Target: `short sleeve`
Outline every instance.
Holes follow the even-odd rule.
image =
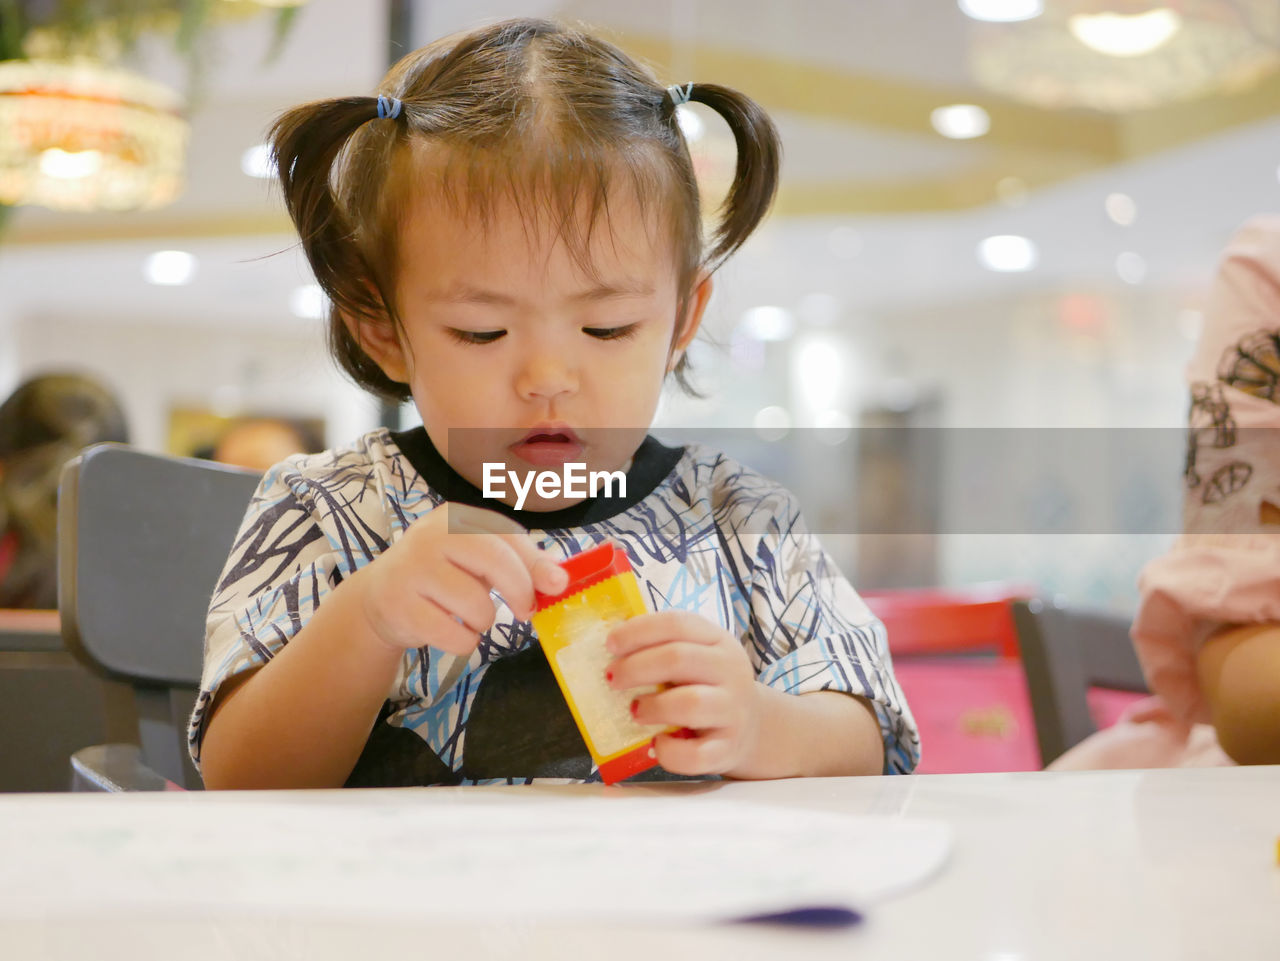
[[[885,773],[910,773],[919,762],[920,748],[918,730],[892,670],[885,629],[846,580],[792,505],[775,516],[758,545],[751,591],[751,655],[761,682],[792,695],[826,690],[839,691],[866,698],[872,704],[880,725],[885,751]]]
[[[1196,657],[1206,638],[1225,625],[1280,621],[1280,217],[1263,217],[1250,221],[1233,238],[1222,258],[1206,307],[1204,332],[1187,370],[1191,396],[1184,489],[1184,534],[1168,553],[1145,566],[1140,579],[1141,598],[1133,629],[1135,646],[1153,691],[1163,696],[1175,714],[1189,721],[1208,721],[1208,710],[1197,680]]]
[[[322,522],[326,493],[287,461],[267,472],[251,501],[212,597],[207,620],[202,678],[188,732],[189,750],[197,769],[209,711],[221,683],[242,671],[265,664],[301,630],[327,595],[348,575],[387,547],[387,533],[365,524],[351,537],[333,535]]]

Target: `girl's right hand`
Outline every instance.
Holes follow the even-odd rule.
[[[526,620],[533,614],[536,590],[555,595],[567,586],[568,574],[538,546],[520,525],[496,512],[454,503],[444,503],[410,525],[399,541],[350,579],[363,583],[363,617],[378,640],[397,651],[427,646],[465,657],[477,648],[481,635],[493,625],[497,611],[489,590],[498,592],[518,619]]]

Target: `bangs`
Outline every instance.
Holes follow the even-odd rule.
[[[531,247],[547,240],[562,243],[585,277],[599,281],[592,252],[602,226],[614,248],[627,243],[612,228],[611,205],[633,203],[645,230],[647,243],[670,250],[679,288],[683,295],[696,269],[701,249],[700,219],[688,217],[689,205],[663,201],[690,188],[661,150],[645,144],[606,144],[586,138],[571,143],[548,132],[529,137],[506,137],[498,143],[425,141],[418,138],[404,145],[393,162],[394,173],[388,185],[403,184],[403,189],[388,188],[383,198],[385,214],[394,215],[395,229],[388,234],[399,237],[403,213],[417,202],[437,205],[478,232],[487,232],[500,212],[517,211]]]

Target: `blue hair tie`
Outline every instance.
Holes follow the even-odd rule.
[[[395,119],[399,117],[402,109],[402,101],[396,98],[383,96],[377,97],[377,115],[379,119]]]
[[[683,86],[679,85],[672,85],[667,88],[667,92],[674,106],[680,106],[690,101],[694,85],[692,81]]]

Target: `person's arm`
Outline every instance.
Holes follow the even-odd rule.
[[[762,779],[792,777],[821,777],[882,774],[884,766],[884,744],[879,722],[867,699],[833,691],[822,691],[799,695],[791,695],[758,683],[763,702],[760,730],[754,747],[738,766],[725,772],[726,776],[739,779]]]
[[[884,743],[878,719],[867,700],[841,692],[822,690],[794,695],[758,681],[741,641],[702,616],[679,610],[635,617],[611,629],[606,646],[613,656],[606,679],[618,691],[657,685],[657,691],[635,697],[631,711],[639,724],[665,726],[673,731],[656,735],[654,745],[658,762],[671,773],[691,775],[718,774],[741,779],[879,774],[884,770]]]
[[[337,587],[298,634],[263,667],[240,675],[224,685],[214,706],[201,749],[201,768],[206,789],[341,787],[357,761],[385,699],[403,652],[381,642],[367,626],[358,596],[363,572],[359,572]]]
[[[518,617],[527,617],[533,606],[535,588],[552,594],[564,588],[566,575],[516,523],[488,510],[445,504],[411,524],[403,536],[380,555],[335,586],[294,637],[254,673],[220,691],[205,732],[200,754],[202,774],[207,788],[342,787],[357,762],[406,651],[428,646],[455,656],[469,657],[496,617],[491,591],[496,590]]]
[[[1241,764],[1280,764],[1280,623],[1228,627],[1218,632],[1204,642],[1197,659],[1198,674],[1222,748],[1234,760]]]

